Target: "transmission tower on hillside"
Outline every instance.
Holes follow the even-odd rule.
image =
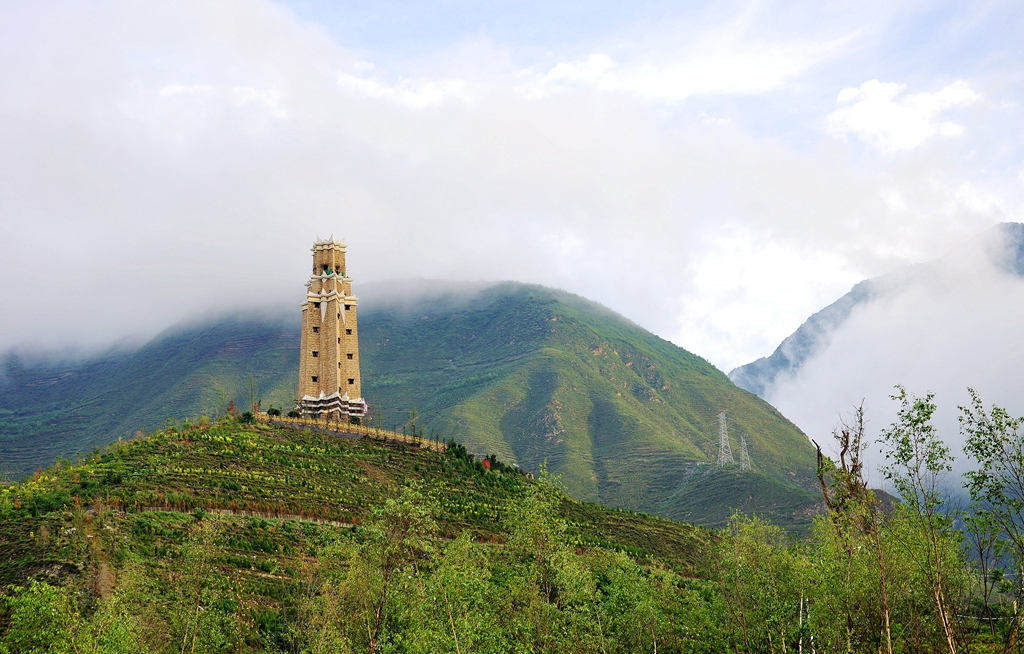
[[[749,456],[747,442],[744,434],[740,434],[740,471],[751,470],[751,464]]]
[[[726,412],[724,411],[718,414],[719,426],[719,451],[717,463],[719,468],[728,464],[734,464],[735,462],[729,441],[726,416]]]

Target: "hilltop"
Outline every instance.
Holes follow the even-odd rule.
[[[368,568],[365,587],[357,586],[360,560],[386,571],[392,563],[403,571],[393,584],[391,603],[399,592],[420,603],[423,587],[408,587],[401,579],[418,575],[427,584],[462,555],[455,571],[470,577],[447,587],[453,602],[490,584],[498,593],[515,593],[532,557],[551,554],[552,581],[564,596],[574,585],[566,576],[597,566],[607,574],[636,575],[639,565],[679,581],[704,566],[712,535],[701,529],[641,514],[612,510],[570,499],[544,479],[537,481],[496,462],[489,471],[456,448],[439,452],[402,443],[349,438],[300,429],[224,419],[214,423],[185,423],[91,454],[75,464],[59,463],[20,484],[0,488],[0,582],[29,589],[7,593],[33,602],[30,611],[59,616],[59,632],[29,630],[22,638],[39,639],[58,632],[65,646],[71,635],[133,639],[134,647],[178,651],[179,642],[199,639],[201,651],[291,651],[300,644],[315,646],[317,620],[346,620],[321,611],[323,603],[352,592],[369,600],[390,582]],[[494,621],[502,620],[498,597],[482,596],[464,611],[494,611]],[[0,596],[0,632],[21,633],[18,619],[6,620]],[[65,601],[95,612],[91,623],[79,626],[81,611]],[[398,604],[387,610],[431,610],[428,604]],[[408,631],[413,627],[400,619],[381,630]],[[481,640],[498,634],[497,622],[474,636]],[[446,639],[448,614],[438,613],[441,640]],[[327,591],[338,577],[348,576],[350,586]],[[124,611],[116,628],[104,611]],[[459,621],[465,643],[475,628]],[[525,559],[519,558],[524,538],[532,539]],[[606,610],[623,615],[621,599]],[[525,626],[504,625],[512,637]],[[390,554],[374,560],[377,544]],[[619,583],[610,577],[603,584],[607,592]],[[362,609],[352,607],[343,614],[355,618]],[[366,637],[356,623],[353,641]],[[565,612],[564,599],[549,610]]]
[[[405,424],[415,407],[421,424],[444,439],[454,438],[476,453],[493,453],[534,472],[545,461],[575,498],[711,525],[722,525],[734,507],[763,515],[794,529],[806,525],[817,504],[813,449],[804,435],[769,404],[735,385],[709,362],[656,336],[596,303],[553,289],[513,283],[472,287],[427,282],[399,294],[362,290],[360,321],[364,393],[371,405],[374,423],[388,428]],[[9,359],[6,380],[0,387],[0,454],[23,473],[57,455],[67,456],[144,427],[159,427],[168,416],[221,415],[229,398],[244,407],[249,401],[247,379],[256,381],[264,406],[288,407],[293,399],[297,361],[297,316],[234,318],[170,333],[138,350],[68,368],[20,365]],[[715,471],[712,464],[717,454],[717,413],[728,413],[734,450],[742,434],[748,441],[753,471]]]

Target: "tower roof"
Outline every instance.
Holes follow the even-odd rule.
[[[312,250],[335,248],[344,250],[347,247],[344,238],[339,241],[335,241],[333,234],[327,239],[321,239],[318,235],[314,243]]]

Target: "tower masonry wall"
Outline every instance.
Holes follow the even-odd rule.
[[[365,411],[365,404],[362,399],[359,357],[356,297],[352,293],[352,281],[345,268],[346,245],[332,240],[318,241],[313,246],[313,269],[307,287],[307,297],[303,307],[302,334],[300,338],[299,391],[299,408],[306,413],[318,413],[324,410],[346,412],[350,415],[362,415]]]

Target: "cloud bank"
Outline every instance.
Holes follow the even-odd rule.
[[[564,40],[556,24],[543,25],[543,38],[500,28],[505,16],[496,14],[418,49],[386,42],[348,42],[360,17],[344,4],[334,22],[262,0],[164,3],[5,3],[0,10],[0,348],[99,347],[127,336],[145,337],[196,313],[300,301],[314,236],[347,237],[355,283],[403,277],[525,281],[558,286],[600,302],[727,369],[766,353],[807,316],[864,277],[937,254],[966,235],[1022,214],[1021,116],[1012,37],[989,40],[983,53],[966,37],[946,41],[961,52],[958,63],[913,69],[888,64],[893,49],[928,51],[915,37],[924,20],[960,26],[954,5],[932,12],[859,4],[736,3],[702,6],[685,15],[659,5],[652,16],[620,16]],[[972,29],[983,32],[1015,15],[998,3]]]
[[[978,391],[988,406],[991,402],[1007,408],[1014,414],[1024,414],[1024,378],[1019,374],[1024,364],[1024,280],[1018,271],[1009,269],[978,239],[941,260],[913,267],[880,283],[875,300],[856,306],[846,321],[829,336],[828,346],[799,369],[795,375],[778,379],[766,392],[765,398],[825,447],[837,422],[863,401],[872,439],[895,419],[898,404],[890,399],[898,383],[919,397],[934,392],[937,405],[936,422],[940,435],[958,453],[957,471],[962,471],[971,465],[962,455],[963,436],[959,433],[958,406],[969,404],[968,386]],[[882,463],[876,450],[871,463]]]

